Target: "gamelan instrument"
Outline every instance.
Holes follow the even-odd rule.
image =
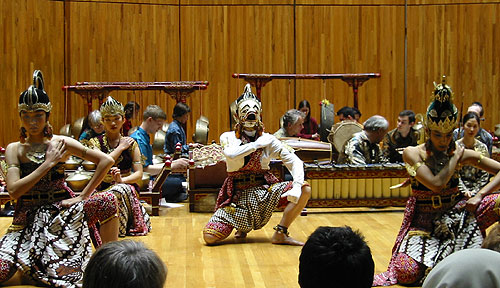
[[[406,181],[409,176],[403,164],[398,163],[355,165],[323,163],[305,163],[305,179],[311,184],[312,194],[307,207],[349,207],[376,206],[380,207],[387,206],[404,206],[410,194],[410,189],[409,185],[405,186],[397,185]]]

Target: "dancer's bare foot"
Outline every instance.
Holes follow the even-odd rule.
[[[302,246],[304,245],[304,243],[294,239],[291,237],[281,232],[276,231],[273,236],[272,239],[272,244],[283,245]]]
[[[235,236],[234,237],[239,239],[240,238],[245,238],[247,237],[247,233],[242,231],[239,231],[239,230],[235,232]]]

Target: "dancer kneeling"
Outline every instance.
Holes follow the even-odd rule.
[[[311,193],[310,187],[304,180],[303,162],[293,153],[291,148],[286,147],[273,135],[263,132],[263,125],[260,120],[261,104],[257,97],[251,92],[249,83],[245,88],[244,93],[237,99],[237,111],[238,121],[234,131],[226,132],[221,135],[220,140],[226,159],[228,175],[219,193],[216,205],[216,211],[205,227],[203,233],[205,242],[210,245],[227,238],[235,227],[237,231],[234,237],[241,238],[245,237],[248,232],[262,228],[269,220],[280,199],[286,197],[290,201],[286,207],[280,222],[274,229],[276,230],[272,238],[272,244],[303,245],[303,243],[296,240],[289,236],[288,228],[306,205]],[[280,158],[293,175],[293,181],[281,182],[269,171],[269,163],[272,158]]]
[[[106,102],[101,105],[100,110],[104,123],[105,133],[90,140],[90,145],[94,148],[108,154],[115,160],[115,164],[108,173],[101,184],[98,188],[99,191],[111,192],[117,197],[119,206],[119,236],[123,237],[127,235],[136,236],[146,235],[151,229],[150,218],[145,209],[138,199],[138,195],[139,187],[136,183],[142,179],[143,173],[140,150],[136,141],[130,137],[122,137],[120,132],[124,122],[124,109],[122,104],[109,96]]]
[[[99,151],[90,150],[74,139],[53,134],[48,120],[52,106],[47,94],[44,90],[42,73],[36,69],[33,76],[33,85],[20,95],[18,108],[22,124],[20,141],[9,144],[6,150],[6,161],[8,165],[7,180],[8,191],[11,198],[17,200],[13,221],[7,232],[0,240],[0,284],[5,285],[18,285],[26,283],[54,287],[81,287],[83,272],[92,252],[89,228],[95,228],[95,224],[100,223],[100,233],[95,233],[96,238],[105,242],[117,241],[118,236],[117,205],[116,197],[111,193],[91,194],[113,164],[112,158]],[[72,155],[97,163],[95,173],[79,196],[75,197],[74,193],[65,183],[64,161],[68,159]]]
[[[412,176],[411,181],[412,191],[406,206],[403,222],[392,251],[392,256],[387,272],[375,275],[374,286],[399,284],[412,285],[421,285],[427,273],[438,263],[453,252],[468,248],[480,248],[487,227],[499,220],[498,208],[499,194],[490,194],[500,187],[500,174],[497,175],[473,197],[469,198],[458,190],[460,165],[470,165],[492,173],[500,173],[500,163],[486,157],[475,151],[466,149],[452,141],[452,132],[458,122],[458,111],[452,101],[452,91],[443,78],[443,83],[436,85],[432,101],[427,108],[426,123],[426,132],[430,138],[426,143],[415,147],[409,147],[404,150],[403,156],[408,172]]]

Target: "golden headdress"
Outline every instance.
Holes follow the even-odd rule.
[[[125,114],[123,105],[119,102],[110,96],[108,96],[106,101],[101,105],[100,110],[101,114],[103,118],[107,116],[119,115],[124,116]]]
[[[456,127],[459,120],[458,117],[458,110],[453,103],[453,97],[454,95],[450,87],[446,83],[446,76],[443,76],[440,84],[434,83],[435,88],[432,96],[431,97],[431,101],[427,109],[425,125],[429,130],[436,130],[442,133],[448,133]]]
[[[46,112],[50,112],[52,108],[49,98],[47,94],[44,90],[44,82],[42,72],[39,70],[35,70],[33,74],[33,83],[26,91],[22,92],[19,98],[18,109],[18,113],[23,111],[28,112],[32,112],[41,110]]]

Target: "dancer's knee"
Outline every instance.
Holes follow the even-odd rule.
[[[406,254],[401,253],[396,256],[396,262],[395,271],[398,283],[402,284],[406,284],[406,285],[415,283],[421,280],[424,275],[426,267],[422,264],[416,261],[412,258]]]

